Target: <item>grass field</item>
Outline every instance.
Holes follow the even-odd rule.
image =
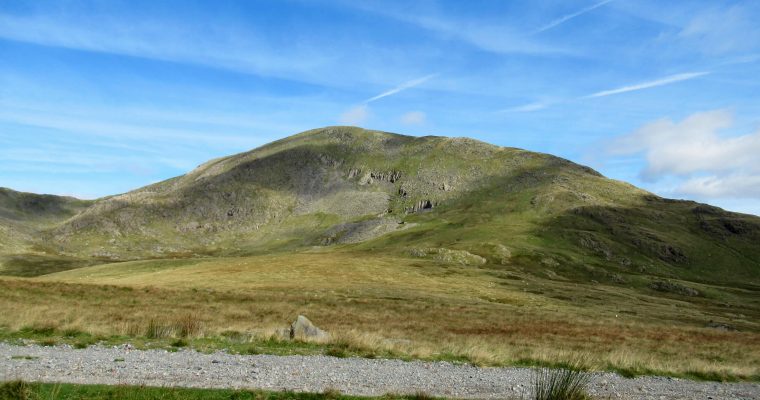
[[[154,387],[119,386],[29,383],[21,382],[8,382],[0,385],[0,400],[127,400],[295,400],[338,400],[371,399],[367,397],[346,396],[336,392],[314,393],[275,392],[213,389],[162,388]],[[405,397],[388,395],[381,398],[386,400],[405,399],[414,400],[430,399],[422,395]]]
[[[477,267],[439,264],[433,260],[335,250],[314,251],[300,253],[232,258],[144,261],[86,267],[33,278],[0,278],[0,336],[6,340],[30,338],[45,344],[65,342],[84,347],[102,340],[107,343],[128,342],[146,347],[190,346],[202,350],[225,349],[245,353],[358,355],[362,356],[460,360],[485,365],[552,365],[583,356],[594,369],[615,370],[628,374],[665,374],[720,380],[760,378],[760,296],[750,290],[689,283],[704,295],[692,297],[654,291],[630,276],[624,284],[580,283],[544,273],[506,265]],[[325,343],[294,343],[276,338],[275,331],[286,326],[301,313],[332,335]],[[727,323],[739,330],[733,331],[705,327],[711,323]]]

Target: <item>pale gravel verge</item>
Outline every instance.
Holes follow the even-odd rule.
[[[128,346],[108,347],[93,346],[86,349],[74,349],[68,346],[41,347],[36,345],[24,346],[0,343],[0,381],[21,379],[27,381],[90,384],[116,384],[216,388],[243,388],[281,391],[318,392],[335,389],[345,394],[372,396],[388,394],[411,394],[422,392],[434,396],[454,398],[528,398],[532,371],[526,368],[483,368],[452,363],[310,356],[236,355],[222,353],[204,354],[186,350],[173,353],[162,350],[132,350]],[[600,399],[682,399],[686,400],[725,399],[760,399],[760,384],[702,382],[660,377],[644,377],[629,379],[610,373],[600,373],[593,376],[588,392]]]

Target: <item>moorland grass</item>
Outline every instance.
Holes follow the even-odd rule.
[[[237,258],[206,259],[189,265],[179,259],[175,268],[170,260],[160,260],[161,268],[151,267],[150,261],[97,266],[32,279],[0,278],[0,321],[0,338],[7,340],[32,339],[44,344],[68,343],[82,348],[99,342],[112,344],[129,342],[138,347],[178,348],[178,338],[188,347],[203,351],[225,349],[236,354],[327,354],[337,356],[387,357],[471,362],[480,365],[550,365],[585,354],[591,367],[630,375],[661,374],[716,380],[757,379],[760,354],[757,301],[737,289],[711,287],[720,297],[683,298],[622,285],[586,284],[544,277],[516,267],[485,268],[439,265],[432,261],[387,256],[365,257],[355,253],[318,252]],[[319,343],[293,342],[278,338],[276,333],[302,313],[331,334],[330,339]],[[704,327],[717,313],[743,314],[734,319],[738,332]],[[729,310],[718,302],[732,302]]]

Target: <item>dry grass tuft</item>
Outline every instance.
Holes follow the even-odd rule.
[[[576,367],[571,366],[563,368],[541,368],[534,370],[533,385],[533,398],[536,400],[590,400],[590,396],[585,392],[592,375]]]
[[[198,337],[202,335],[203,324],[197,314],[186,314],[176,319],[172,320],[152,318],[148,322],[144,332],[144,336],[151,339],[156,339],[172,337],[187,338]],[[130,325],[128,330],[133,330]]]

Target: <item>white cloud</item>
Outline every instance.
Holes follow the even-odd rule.
[[[750,175],[739,174],[722,177],[718,176],[711,176],[691,178],[677,187],[675,192],[693,196],[709,198],[753,198],[760,199],[760,175]]]
[[[419,111],[411,111],[401,116],[401,122],[408,125],[423,125],[426,121],[426,113]]]
[[[760,164],[758,157],[760,153],[760,130],[754,133],[738,136],[720,136],[719,132],[733,127],[733,115],[723,109],[692,114],[678,123],[668,119],[661,119],[645,125],[637,130],[614,141],[608,150],[611,155],[622,155],[643,154],[646,161],[646,168],[640,172],[643,179],[653,181],[669,176],[685,179],[673,192],[706,197],[751,197],[760,198]]]
[[[405,82],[389,90],[368,99],[363,102],[365,103],[369,103],[380,99],[400,92],[404,90],[412,88],[422,84],[433,78],[437,76],[437,74],[432,74],[426,76]]]
[[[567,21],[589,12],[595,9],[605,5],[609,3],[614,0],[605,0],[585,8],[573,13],[568,14],[554,20],[533,32],[533,34],[537,34],[551,29],[556,27],[566,22]]]
[[[351,108],[345,112],[340,116],[339,121],[341,124],[350,125],[362,125],[366,121],[369,116],[369,109],[366,104],[362,104]]]
[[[673,75],[660,79],[641,83],[614,89],[597,92],[587,96],[582,97],[584,98],[590,98],[603,97],[623,93],[656,87],[696,78],[709,74],[711,72],[691,72],[689,73],[685,73]]]

